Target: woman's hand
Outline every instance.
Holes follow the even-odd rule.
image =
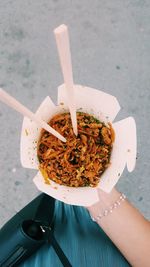
[[[150,247],[150,222],[145,219],[136,208],[135,208],[125,199],[120,198],[121,194],[114,188],[109,194],[102,191],[103,190],[98,190],[99,196],[99,202],[87,208],[91,215],[105,232],[122,253],[132,266],[139,267],[150,267],[150,259],[149,255]],[[118,203],[116,201],[120,202],[114,209],[114,203]],[[100,214],[99,218],[97,216]]]

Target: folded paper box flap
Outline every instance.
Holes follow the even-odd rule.
[[[97,117],[101,120],[106,121],[113,122],[120,109],[120,106],[118,100],[113,96],[102,91],[92,88],[79,85],[74,85],[75,100],[76,104],[76,109],[78,110],[82,110],[86,112],[89,112]],[[64,106],[68,106],[68,102],[67,97],[65,85],[64,84],[58,87],[58,105],[60,105],[60,103],[64,103]]]

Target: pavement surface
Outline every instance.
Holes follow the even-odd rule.
[[[54,37],[53,29],[63,23],[68,24],[70,35],[73,69],[75,83],[84,85],[103,90],[117,97],[122,108],[116,120],[131,116],[135,118],[137,126],[137,132],[138,150],[136,168],[131,174],[125,170],[117,186],[119,190],[123,191],[129,199],[146,217],[150,219],[150,137],[150,77],[149,73],[150,67],[150,0],[118,0],[114,1],[110,0],[78,0],[74,1],[68,0],[0,0],[0,86],[35,112],[44,97],[50,95],[55,104],[57,97],[57,88],[63,81]],[[20,135],[23,117],[0,102],[0,226],[30,201],[39,193],[32,181],[36,171],[22,168],[20,161]]]

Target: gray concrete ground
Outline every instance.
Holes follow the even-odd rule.
[[[63,23],[69,25],[74,76],[75,82],[81,84],[101,89],[117,97],[121,105],[122,109],[117,119],[125,118],[129,115],[134,116],[137,124],[138,144],[138,155],[136,167],[133,173],[129,173],[125,170],[117,187],[124,192],[132,203],[148,218],[150,218],[150,148],[150,139],[149,135],[150,127],[150,77],[149,73],[150,67],[150,0],[115,0],[81,0],[72,1],[66,0],[0,0],[0,85],[15,97],[31,109],[35,111],[45,96],[50,95],[56,103],[57,86],[62,83],[62,77],[53,33],[53,29]],[[38,192],[31,180],[37,171],[22,168],[20,161],[20,153],[19,148],[22,119],[20,115],[0,102],[0,219],[0,225],[7,221],[14,213],[18,211],[38,193]]]

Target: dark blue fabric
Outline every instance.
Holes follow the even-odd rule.
[[[68,205],[58,201],[56,201],[55,212],[55,217],[54,226],[55,224],[54,234],[59,244],[68,258],[73,267],[126,267],[130,266],[125,259],[111,241],[97,224],[91,220],[91,218],[88,212],[85,208],[81,207]],[[60,261],[52,247],[48,245],[44,245],[39,251],[18,267],[63,267]]]

